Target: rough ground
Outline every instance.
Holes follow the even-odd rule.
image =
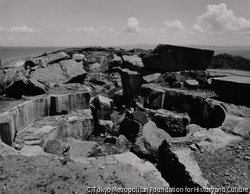
[[[228,187],[235,188],[233,187],[242,188],[250,188],[250,140],[246,139],[244,141],[238,142],[233,143],[226,147],[221,149],[219,149],[213,152],[205,151],[203,153],[197,152],[194,154],[197,161],[202,170],[203,175],[209,182],[211,186],[219,188],[220,187]]]
[[[155,174],[142,167],[138,168],[135,167],[132,160],[132,164],[124,163],[120,160],[112,157],[95,158],[91,158],[81,161],[81,163],[77,163],[69,161],[65,164],[62,159],[58,159],[52,156],[37,156],[27,157],[18,155],[20,156],[8,156],[4,158],[1,157],[0,164],[0,189],[1,193],[23,193],[21,194],[30,193],[77,193],[86,193],[86,188],[91,187],[100,187],[110,188],[114,187],[123,188],[132,188],[140,186],[141,188],[158,187],[163,187],[164,183],[155,178]],[[145,165],[145,168],[150,168],[147,163],[143,163],[140,165]],[[127,159],[129,160],[129,155]]]

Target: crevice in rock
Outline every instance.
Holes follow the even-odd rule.
[[[7,123],[3,123],[2,125],[1,123],[0,130],[1,128],[0,133],[0,140],[1,140],[6,144],[10,146],[12,146],[11,133],[10,127]]]
[[[170,187],[175,188],[183,188],[185,191],[185,188],[193,188],[197,189],[202,190],[202,186],[195,182],[187,171],[185,166],[180,162],[176,154],[170,150],[170,146],[165,139],[162,144],[159,147],[159,162],[157,167],[159,171],[160,171],[162,176],[170,185]]]

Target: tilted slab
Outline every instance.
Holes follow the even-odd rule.
[[[212,158],[211,156],[218,150],[225,148],[235,142],[243,141],[241,140],[243,139],[238,136],[231,135],[226,133],[219,128],[215,128],[208,130],[201,128],[197,131],[193,131],[185,137],[176,138],[172,138],[164,140],[159,148],[158,152],[159,156],[159,169],[165,179],[169,182],[172,187],[178,187],[182,188],[184,187],[195,188],[201,191],[206,188],[211,186],[211,183],[207,180],[202,172],[205,165],[204,163],[202,167],[195,156],[196,153],[199,153],[205,157],[209,153],[209,157]]]
[[[166,45],[160,44],[150,53],[144,56],[143,55],[142,61],[143,63],[146,67],[156,69],[162,71],[170,71],[191,70],[202,70],[207,69],[212,59],[214,52],[215,51],[209,50],[205,50],[193,48],[176,46],[172,45]]]

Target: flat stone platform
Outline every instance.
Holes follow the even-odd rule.
[[[219,96],[220,100],[226,101],[227,102],[234,103],[240,105],[250,106],[250,77],[242,76],[228,76],[224,77],[217,77],[212,79],[212,88],[215,93]]]

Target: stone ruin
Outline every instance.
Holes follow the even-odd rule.
[[[28,155],[37,155],[43,152],[51,153],[61,157],[66,157],[65,153],[69,153],[69,159],[76,162],[88,163],[88,157],[93,156],[94,150],[101,149],[95,141],[97,137],[103,138],[104,144],[113,144],[126,153],[106,156],[124,163],[130,158],[135,168],[139,169],[140,158],[150,161],[142,164],[148,168],[144,173],[155,174],[155,179],[159,181],[162,187],[176,187],[181,188],[188,187],[207,188],[210,184],[207,179],[203,176],[201,168],[193,156],[193,152],[202,152],[206,150],[216,150],[226,146],[234,141],[240,141],[242,137],[249,137],[244,124],[239,132],[237,125],[250,122],[230,112],[231,108],[222,101],[227,98],[227,92],[232,95],[230,101],[249,106],[249,93],[245,94],[250,85],[248,77],[232,83],[230,77],[213,77],[206,71],[213,56],[213,51],[166,45],[158,45],[154,50],[141,53],[108,49],[101,50],[60,52],[38,57],[25,62],[20,66],[11,65],[2,71],[1,92],[7,96],[19,99],[24,95],[29,97],[24,101],[15,106],[2,111],[0,115],[0,136],[3,143],[1,148],[7,149],[5,144],[16,149],[18,154]],[[243,99],[240,103],[237,99],[238,92],[233,95],[233,89],[240,92]],[[233,128],[229,123],[236,123]],[[150,163],[157,164],[157,168]]]

